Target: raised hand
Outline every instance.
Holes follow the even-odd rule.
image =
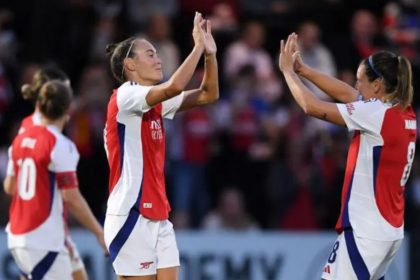
[[[282,72],[295,71],[294,66],[295,63],[299,55],[299,51],[293,48],[296,46],[297,42],[297,36],[294,32],[288,36],[286,43],[282,39],[281,41],[280,48],[279,67]]]
[[[215,54],[217,51],[217,47],[214,39],[211,32],[211,24],[210,20],[206,20],[205,30],[203,30],[204,32],[204,39],[205,53],[208,54]]]
[[[294,52],[298,52],[294,65],[294,69],[296,73],[300,74],[300,73],[305,66],[306,66],[303,62],[300,52],[298,41],[298,35],[294,33],[292,33],[294,40],[291,41],[291,50]]]
[[[194,25],[192,34],[193,36],[195,47],[197,47],[203,50],[204,50],[205,34],[204,28],[203,28],[205,24],[205,21],[202,17],[201,13],[197,12],[195,14],[194,21]]]

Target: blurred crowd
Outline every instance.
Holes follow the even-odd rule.
[[[102,221],[106,208],[108,169],[102,137],[108,99],[116,85],[111,76],[104,46],[136,34],[145,37],[155,46],[162,60],[165,80],[171,75],[192,48],[192,23],[194,12],[198,10],[211,20],[218,48],[221,100],[212,106],[182,113],[165,124],[167,136],[167,187],[172,209],[172,220],[176,228],[248,230],[270,229],[299,230],[332,229],[339,214],[341,190],[350,136],[347,129],[305,116],[292,99],[277,66],[279,41],[293,31],[298,32],[303,60],[309,65],[354,85],[356,69],[360,60],[381,49],[391,50],[408,57],[413,65],[415,85],[414,107],[420,116],[420,89],[416,79],[420,73],[420,2],[413,0],[396,1],[304,0],[141,0],[52,0],[32,1],[14,0],[0,6],[0,180],[4,177],[8,148],[23,117],[31,113],[32,105],[23,101],[20,95],[20,85],[30,82],[34,73],[44,65],[56,65],[70,75],[76,98],[66,133],[77,144],[81,157],[78,169],[81,190],[97,217]],[[420,152],[418,152],[406,192],[406,224],[408,230],[420,228]],[[6,224],[9,199],[0,193],[0,225]],[[200,67],[191,82],[191,87],[199,85],[203,71]],[[305,80],[316,94],[327,101],[329,97]]]

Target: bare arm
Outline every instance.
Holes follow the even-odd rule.
[[[176,96],[180,94],[191,79],[193,74],[202,55],[204,50],[204,32],[202,27],[205,23],[205,21],[202,17],[200,13],[196,13],[194,20],[193,36],[195,45],[190,55],[186,58],[182,64],[175,72],[168,81],[158,85],[152,87],[146,97],[146,101],[149,106],[154,106],[166,100]]]
[[[12,176],[8,175],[4,180],[3,184],[4,190],[7,195],[13,196],[16,192],[15,184],[15,180],[14,176]]]
[[[306,114],[337,124],[345,126],[345,123],[336,105],[336,104],[319,100],[302,82],[298,76],[294,71],[294,66],[299,55],[299,52],[294,50],[293,46],[297,38],[295,34],[290,34],[285,45],[282,39],[280,49],[279,68],[283,73],[287,84],[294,98],[300,107],[303,109]]]
[[[71,214],[75,217],[78,222],[94,234],[98,240],[106,255],[107,251],[105,244],[103,234],[103,230],[101,226],[96,219],[90,209],[86,201],[80,192],[78,188],[74,188],[70,189],[66,189],[61,191],[63,199],[67,207]]]
[[[200,47],[195,47],[190,54],[183,63],[171,77],[168,81],[158,85],[152,87],[146,97],[146,101],[149,106],[154,106],[166,100],[176,96],[180,94],[184,89],[190,80],[201,57],[203,51]]]
[[[203,31],[204,36],[205,58],[205,70],[203,80],[201,84],[200,88],[192,90],[185,92],[185,96],[182,104],[180,108],[180,111],[189,109],[194,107],[208,104],[216,101],[219,97],[218,74],[218,69],[217,60],[216,56],[217,48],[216,44],[211,32],[211,23],[208,19],[206,22],[206,27]]]
[[[332,98],[339,101],[343,103],[347,103],[356,101],[359,94],[357,90],[351,86],[335,78],[317,70],[310,67],[304,63],[299,53],[295,61],[294,66],[296,73],[312,82],[319,88]],[[298,35],[293,33],[291,38],[290,45],[291,51],[295,52],[299,52],[298,39]]]
[[[200,88],[188,91],[185,92],[185,96],[182,104],[180,108],[180,111],[186,110],[194,107],[208,104],[218,100],[219,96],[218,75],[218,69],[216,56],[215,54],[205,55],[205,71],[203,80]]]
[[[358,97],[359,93],[356,89],[344,82],[340,80],[321,72],[309,67],[310,66],[306,66],[299,69],[299,75],[307,79],[313,83],[328,95],[332,98],[339,101],[343,103],[347,103],[356,101]]]
[[[316,97],[302,82],[295,72],[283,72],[287,84],[294,98],[298,104],[304,111],[308,115],[333,123],[344,126],[346,125],[335,103],[327,102],[321,100]]]

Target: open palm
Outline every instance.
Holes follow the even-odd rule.
[[[202,48],[204,48],[205,44],[204,43],[205,39],[205,35],[204,26],[206,21],[203,19],[201,13],[196,12],[195,14],[194,21],[194,25],[192,34],[193,36],[195,46]]]
[[[206,25],[204,30],[203,28],[204,35],[204,39],[205,53],[208,54],[215,54],[217,51],[217,47],[214,39],[211,32],[211,22],[208,20],[206,20]]]

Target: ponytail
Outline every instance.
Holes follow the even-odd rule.
[[[33,88],[32,86],[28,84],[23,84],[21,88],[21,93],[24,100],[29,100],[35,102],[38,96],[38,90],[34,89]]]
[[[411,65],[408,59],[402,56],[398,56],[391,52],[385,51],[380,51],[365,59],[363,62],[365,66],[367,78],[370,82],[382,77],[386,92],[386,100],[392,102],[399,103],[402,108],[405,109],[412,103],[413,96],[412,75]]]
[[[396,90],[396,95],[398,99],[400,104],[404,109],[411,105],[413,97],[412,74],[411,65],[407,58],[398,55],[398,69],[397,76],[398,82]]]
[[[40,90],[45,83],[51,80],[59,80],[64,82],[70,84],[69,78],[64,72],[57,68],[50,66],[42,68],[35,73],[30,84],[24,84],[21,88],[21,92],[23,99],[31,101],[35,103],[38,97]]]
[[[67,83],[57,80],[53,80],[46,83],[41,87],[39,95],[37,101],[41,114],[50,120],[55,120],[59,119],[64,116],[69,109],[73,94],[71,88]]]

